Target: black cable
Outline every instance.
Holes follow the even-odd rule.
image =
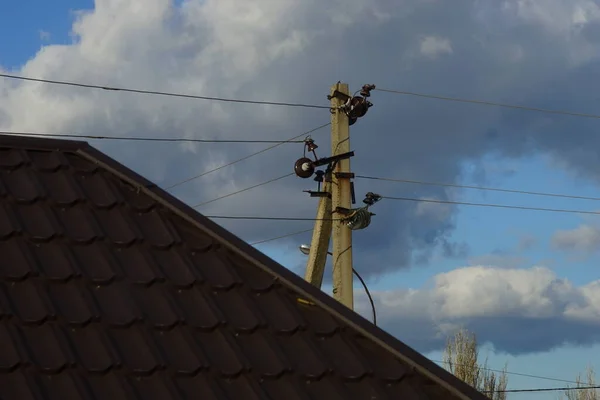
[[[245,220],[262,220],[285,221],[337,221],[340,219],[330,219],[326,218],[320,219],[313,218],[295,217],[272,217],[250,216],[231,216],[215,215],[217,216],[211,215],[205,215],[206,218],[219,219]]]
[[[110,91],[117,91],[141,94],[156,95],[174,97],[193,99],[208,100],[225,102],[254,104],[279,106],[296,107],[312,108],[323,109],[330,109],[330,106],[324,106],[299,103],[273,102],[252,100],[247,100],[226,98],[203,96],[187,94],[167,92],[135,89],[120,87],[114,87],[80,83],[68,81],[62,81],[28,77],[6,74],[0,74],[0,77],[11,79],[61,85],[105,90]]]
[[[587,118],[600,119],[600,115],[557,110],[545,109],[533,107],[509,104],[487,101],[467,99],[434,95],[412,92],[396,90],[376,88],[375,90],[383,92],[412,96],[434,99],[447,101],[467,103],[516,109],[546,113],[565,115]]]
[[[306,233],[313,231],[313,228],[309,228],[311,229],[307,229],[300,231],[298,231],[279,236],[272,238],[258,241],[250,243],[252,246],[265,243],[274,241],[289,237],[294,236],[301,234]]]
[[[540,211],[564,213],[586,214],[595,215],[600,215],[600,212],[580,210],[561,209],[557,209],[533,207],[519,206],[495,204],[483,203],[476,203],[453,201],[426,199],[411,198],[403,197],[391,197],[383,196],[384,199],[392,200],[407,201],[431,203],[473,206],[498,208],[515,209],[525,210]]]
[[[377,317],[375,304],[370,292],[366,283],[355,269],[353,267],[352,272],[354,273],[361,283],[367,295],[372,309],[373,319],[373,323],[376,327],[377,325]]]
[[[290,176],[294,175],[294,173],[291,173],[275,178],[269,180],[243,189],[238,190],[234,192],[212,199],[192,206],[192,208],[195,208],[203,206],[231,196],[236,195],[249,190],[277,181]]]
[[[582,386],[578,387],[567,387],[545,388],[519,389],[498,390],[494,391],[485,391],[482,393],[489,393],[487,394],[496,393],[516,393],[537,392],[541,392],[564,391],[588,390],[600,389],[600,386]]]
[[[433,186],[449,187],[458,188],[474,189],[488,191],[492,191],[521,194],[542,196],[566,198],[600,201],[600,198],[596,197],[590,197],[573,195],[539,192],[521,190],[511,189],[506,189],[487,187],[455,184],[434,182],[421,181],[417,180],[399,179],[376,177],[372,176],[356,175],[355,177],[359,179],[376,180],[392,182],[415,184]]]
[[[293,141],[301,137],[306,136],[314,132],[326,127],[331,124],[330,122],[320,126],[293,137],[281,143],[279,143],[243,157],[210,170],[204,172],[198,175],[193,176],[184,180],[171,185],[165,188],[165,190],[169,190],[209,174],[230,166],[245,160],[273,149],[279,146],[284,143]]]
[[[143,137],[121,136],[107,136],[75,134],[40,133],[28,132],[14,132],[0,131],[0,134],[10,136],[52,137],[75,138],[102,140],[140,141],[161,142],[179,142],[202,143],[275,143],[279,144],[292,143],[302,143],[305,141],[275,140],[231,139],[203,139],[181,138],[163,138]]]
[[[479,367],[480,369],[493,372],[500,373],[504,373],[508,375],[513,375],[518,376],[538,379],[566,383],[579,384],[575,381],[549,377],[529,374],[514,372],[503,370],[494,369],[486,367]],[[446,361],[432,360],[431,361],[441,364],[450,364]],[[454,365],[460,365],[459,363]]]

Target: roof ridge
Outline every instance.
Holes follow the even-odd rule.
[[[93,147],[86,141],[75,140],[69,139],[60,139],[49,137],[42,137],[36,136],[36,137],[24,135],[12,135],[0,134],[0,147],[11,147],[46,150],[52,150],[58,148],[69,151],[74,151]]]

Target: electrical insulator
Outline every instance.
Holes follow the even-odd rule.
[[[367,207],[363,207],[363,208],[352,210],[353,211],[352,215],[345,220],[348,227],[352,230],[360,230],[365,228],[369,226],[371,222],[371,218],[374,214],[369,211]]]
[[[294,165],[294,171],[297,176],[304,179],[309,178],[314,174],[315,170],[314,162],[306,157],[304,157],[297,160]]]

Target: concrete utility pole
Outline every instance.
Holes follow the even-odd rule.
[[[352,230],[341,219],[345,216],[337,211],[343,209],[349,210],[351,206],[351,186],[350,159],[346,158],[337,162],[332,174],[331,195],[332,193],[333,227],[333,297],[352,310],[354,301],[353,290]],[[348,84],[338,83],[331,87],[332,124],[331,129],[332,157],[350,151],[349,124],[349,118],[341,108],[345,102],[342,97],[336,95],[336,91],[349,97],[350,95]]]
[[[329,195],[320,198],[314,227],[312,237],[310,251],[305,274],[305,280],[318,288],[321,288],[326,262],[332,229],[332,204],[330,192],[331,184],[326,177],[323,186],[323,191]]]
[[[330,157],[318,158],[315,152],[317,146],[309,136],[305,141],[305,149],[303,157],[297,160],[293,168],[298,177],[307,179],[317,175],[314,181],[323,182],[323,188],[316,192],[307,191],[311,196],[320,198],[306,270],[305,279],[316,287],[321,288],[327,255],[333,254],[333,292],[334,298],[349,308],[353,310],[353,270],[352,247],[352,231],[369,227],[372,214],[367,208],[381,199],[379,195],[369,192],[363,201],[367,206],[351,209],[352,205],[355,201],[352,180],[355,176],[350,171],[350,158],[355,155],[350,149],[349,126],[365,115],[372,105],[368,100],[371,90],[375,89],[375,85],[364,85],[360,91],[360,96],[351,96],[348,85],[339,82],[331,87],[329,98],[331,102],[331,135],[332,153]],[[328,252],[329,242],[333,234],[333,253]],[[317,167],[327,166],[326,172],[316,170]],[[307,150],[313,154],[314,161],[307,157]]]

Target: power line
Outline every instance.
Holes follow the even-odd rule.
[[[487,101],[467,99],[434,95],[413,92],[396,90],[376,88],[375,90],[384,92],[419,97],[441,100],[447,101],[467,103],[516,109],[531,111],[554,114],[567,115],[571,116],[596,119],[600,119],[600,115],[596,114],[590,114],[567,111],[556,110],[525,106],[502,103]]]
[[[294,173],[291,173],[275,178],[269,180],[240,190],[215,198],[211,200],[200,203],[191,207],[195,208],[203,206],[231,196],[236,195],[249,190],[277,181],[290,176],[294,175]]]
[[[51,84],[86,88],[99,89],[109,91],[117,91],[141,94],[154,95],[183,98],[238,103],[268,105],[294,107],[325,109],[331,108],[326,106],[298,103],[276,102],[249,100],[204,96],[188,94],[137,89],[121,87],[115,87],[81,83],[77,82],[53,80],[20,76],[7,74],[0,74],[0,77],[11,79]]]
[[[76,138],[102,140],[138,141],[161,142],[178,142],[201,143],[275,143],[279,144],[292,143],[303,143],[303,141],[264,140],[244,139],[204,139],[182,138],[163,138],[131,136],[115,136],[95,135],[73,134],[42,133],[26,132],[16,132],[0,131],[0,134],[10,136],[52,137]]]
[[[507,189],[488,187],[455,184],[434,182],[421,181],[417,180],[399,179],[377,177],[371,176],[357,175],[354,177],[361,179],[374,180],[424,185],[459,188],[474,189],[487,191],[491,191],[522,194],[531,195],[577,199],[600,201],[600,198],[596,197],[592,197],[572,195],[551,193],[529,191],[512,189]]]
[[[165,190],[169,190],[209,174],[230,166],[235,164],[278,147],[279,146],[284,143],[291,142],[301,137],[306,136],[314,132],[324,128],[330,125],[330,122],[320,126],[293,137],[284,142],[273,145],[254,153],[248,155],[210,170],[204,172],[198,175],[193,176],[184,180],[171,185],[165,188]]]
[[[274,241],[289,237],[290,237],[310,232],[314,229],[311,229],[313,228],[307,229],[290,233],[272,238],[258,241],[250,243],[250,245],[256,245]]]
[[[376,307],[372,296],[365,281],[357,271],[353,268],[352,269],[353,274],[358,278],[364,289],[371,307],[373,320],[373,324],[377,327],[377,316]]]
[[[335,221],[339,219],[325,219],[327,218],[321,219],[312,218],[296,217],[274,217],[252,216],[230,216],[216,215],[218,216],[210,215],[205,215],[206,218],[217,219],[245,220],[261,220],[284,221],[315,221],[319,220],[328,221]]]
[[[600,389],[600,386],[580,386],[578,387],[567,387],[545,388],[518,389],[513,389],[490,391],[484,391],[483,393],[515,393],[538,392],[542,392],[565,391],[590,390]]]
[[[493,372],[500,373],[504,373],[508,375],[511,375],[525,377],[538,379],[566,383],[579,384],[575,381],[562,379],[543,376],[514,372],[503,370],[494,369],[486,367],[480,367],[480,369]],[[441,364],[450,364],[446,361],[432,360],[434,362]]]
[[[383,196],[383,198],[390,200],[408,201],[443,204],[461,205],[472,206],[486,207],[499,208],[514,209],[538,211],[565,213],[585,214],[596,215],[600,215],[600,212],[580,210],[561,209],[557,209],[533,207],[519,206],[495,204],[483,203],[476,203],[453,201],[426,199],[422,199],[403,197],[391,197]]]

